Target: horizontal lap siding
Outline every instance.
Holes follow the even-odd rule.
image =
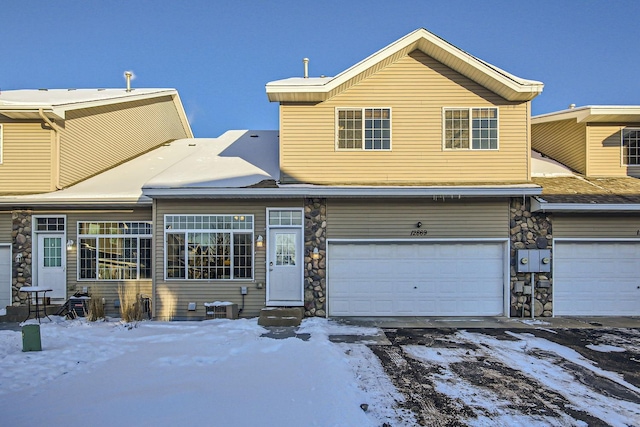
[[[2,126],[2,162],[0,166],[0,194],[33,193],[53,191],[52,182],[52,152],[54,145],[53,133],[49,130],[43,129],[41,124],[36,122],[0,122]]]
[[[532,124],[532,148],[537,151],[581,173],[586,173],[586,130],[584,124],[576,123],[574,119],[555,122],[536,124]]]
[[[69,112],[61,138],[61,183],[65,186],[75,183],[147,151],[169,140],[185,138],[187,134],[171,96],[161,98],[78,110]]]
[[[237,214],[254,215],[254,240],[260,234],[266,239],[266,207],[281,207],[302,208],[303,199],[291,200],[202,200],[176,201],[156,200],[155,225],[154,230],[156,267],[154,271],[156,315],[158,319],[184,318],[191,316],[201,318],[205,316],[203,302],[230,301],[241,307],[242,301],[240,290],[242,286],[248,286],[248,293],[245,297],[245,307],[242,315],[246,317],[257,316],[265,304],[266,296],[266,247],[259,249],[254,248],[254,279],[226,281],[204,280],[164,280],[164,216],[168,214],[182,214],[223,215]],[[196,302],[197,311],[193,312],[187,311],[188,302]],[[258,282],[263,284],[262,290],[257,288]]]
[[[636,167],[628,168],[622,165],[621,132],[624,126],[591,124],[587,126],[588,144],[588,176],[604,176],[608,177],[619,176],[627,176],[628,169],[631,176],[636,176],[640,173],[640,168]]]
[[[0,243],[12,243],[12,216],[11,212],[0,212]]]
[[[640,213],[625,216],[621,215],[616,216],[610,215],[586,215],[574,216],[555,214],[553,220],[553,232],[554,238],[640,238]]]
[[[75,242],[73,250],[67,251],[67,295],[71,296],[78,291],[82,291],[83,287],[87,287],[90,294],[95,297],[105,298],[105,307],[108,315],[119,315],[119,311],[114,306],[114,302],[119,299],[118,294],[118,287],[123,286],[129,288],[134,287],[137,293],[152,295],[152,280],[99,281],[91,280],[78,280],[78,253],[77,249],[78,245],[77,227],[78,221],[152,221],[152,215],[151,208],[135,209],[131,212],[59,212],[67,215],[67,239],[71,239]],[[35,215],[43,215],[39,212],[34,212]],[[45,215],[56,215],[49,212]]]
[[[528,104],[509,102],[418,51],[414,52],[327,101],[315,105],[285,104],[281,105],[281,164],[285,180],[321,183],[367,183],[379,184],[457,181],[523,181],[528,179],[528,131],[527,126]],[[392,151],[335,151],[335,111],[336,107],[390,107],[392,111]],[[442,149],[442,107],[484,107],[499,106],[499,151],[468,150],[446,151]]]
[[[409,239],[411,231],[416,229],[416,222],[422,222],[420,230],[428,232],[419,238],[508,238],[509,210],[508,201],[457,200],[386,200],[374,201],[342,200],[335,199],[327,202],[327,238],[368,239],[382,238],[387,239]]]

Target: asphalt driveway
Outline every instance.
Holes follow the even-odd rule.
[[[480,328],[473,329],[429,328],[421,329],[383,328],[384,336],[367,345],[380,361],[386,373],[403,398],[397,401],[397,412],[399,425],[409,425],[413,422],[428,426],[500,425],[605,426],[640,426],[640,330],[634,328],[554,329],[537,327],[528,329]]]

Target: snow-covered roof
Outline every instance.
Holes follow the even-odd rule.
[[[540,153],[532,150],[531,155],[531,173],[532,177],[560,177],[575,176],[571,169],[564,165],[554,160],[544,156]]]
[[[143,194],[142,188],[147,185],[165,188],[178,188],[186,186],[233,187],[241,187],[257,184],[264,180],[278,180],[279,174],[278,131],[229,131],[218,138],[192,138],[176,140],[102,173],[63,190],[42,194],[0,197],[0,205],[30,204],[37,205],[54,205],[59,206],[80,204],[85,205],[138,205],[151,204],[151,199]]]
[[[627,123],[636,123],[640,122],[640,105],[591,105],[587,106],[577,107],[539,115],[532,117],[532,124],[538,124],[563,120],[574,119],[577,123],[604,122]]]
[[[164,96],[177,96],[177,90],[160,88],[152,89],[133,89],[129,92],[125,89],[36,89],[4,90],[0,91],[0,114],[16,119],[24,119],[37,118],[38,110],[42,109],[49,117],[64,119],[67,111],[72,110],[133,101]]]
[[[510,101],[526,101],[535,98],[543,89],[543,83],[537,81],[524,79],[511,74],[472,55],[460,49],[425,29],[420,28],[392,43],[334,77],[306,78],[297,77],[269,82],[266,86],[266,91],[270,101],[294,101],[321,102],[334,95],[334,91],[341,91],[358,82],[358,78],[377,65],[395,56],[407,54],[416,49],[421,51],[454,70],[462,74]]]

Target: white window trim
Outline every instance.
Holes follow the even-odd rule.
[[[392,151],[393,145],[393,113],[391,107],[374,107],[369,106],[365,107],[335,107],[334,116],[334,147],[335,151],[346,152],[387,152]],[[380,109],[389,111],[389,149],[365,149],[365,127],[364,111],[368,109]],[[362,126],[362,148],[339,148],[339,111],[345,111],[348,110],[359,110],[363,113]]]
[[[442,145],[442,151],[454,152],[458,151],[462,152],[471,151],[499,151],[500,147],[500,118],[499,107],[495,106],[477,106],[473,107],[443,107],[441,115]],[[484,149],[480,148],[476,149],[472,148],[473,144],[473,134],[472,113],[474,109],[496,109],[496,119],[497,125],[496,134],[497,144],[496,148],[490,148]],[[445,112],[452,110],[469,110],[469,148],[446,148],[446,125]]]
[[[621,144],[620,148],[621,160],[621,166],[625,167],[634,168],[640,167],[640,163],[638,164],[628,164],[627,162],[627,158],[624,153],[624,134],[625,130],[637,131],[640,132],[640,127],[623,127],[620,131],[620,138]],[[638,149],[640,149],[640,145],[639,144]]]
[[[254,281],[256,268],[255,259],[256,252],[255,241],[255,232],[256,226],[255,219],[255,215],[249,214],[222,214],[218,213],[198,214],[187,214],[173,213],[164,215],[163,224],[164,229],[162,246],[163,254],[163,265],[164,281],[175,282],[179,281],[200,282],[214,282],[218,283],[231,282]],[[230,243],[230,251],[229,256],[231,260],[234,256],[233,237],[234,232],[241,234],[250,234],[252,247],[251,262],[251,277],[233,278],[233,265],[231,266],[229,279],[212,279],[208,278],[202,279],[191,279],[187,277],[188,275],[186,269],[184,278],[167,277],[167,234],[176,234],[182,232],[186,234],[199,232],[218,233],[228,232],[231,236]],[[167,229],[166,223],[169,216],[242,216],[252,218],[252,229],[178,229]],[[188,238],[185,238],[185,256],[188,251]]]
[[[153,225],[151,221],[123,221],[117,220],[113,221],[103,220],[80,220],[76,222],[76,240],[75,244],[76,250],[76,278],[78,282],[118,282],[135,280],[136,281],[151,281],[153,277],[154,264],[153,259]],[[98,277],[98,270],[96,270],[96,278],[80,278],[81,267],[80,252],[80,238],[95,238],[96,240],[102,238],[127,238],[125,237],[138,238],[137,245],[138,260],[136,268],[136,274],[137,278],[133,279],[104,279]],[[129,235],[121,234],[80,234],[80,229],[81,223],[131,223],[131,222],[152,224],[151,234],[133,234]],[[140,278],[140,238],[146,238],[150,240],[152,253],[150,261],[151,263],[151,278]],[[96,269],[99,267],[96,264]]]

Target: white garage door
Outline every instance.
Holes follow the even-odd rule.
[[[620,316],[629,315],[636,316],[640,314],[640,242],[555,242],[554,247],[553,280],[554,286],[554,315],[615,315]]]
[[[504,285],[505,263],[503,244],[494,242],[476,243],[330,243],[328,255],[328,307],[330,316],[481,316],[504,315]]]

